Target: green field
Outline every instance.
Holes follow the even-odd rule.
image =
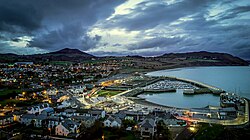
[[[201,128],[199,130],[195,136],[194,139],[199,140],[210,140],[217,139],[218,136],[223,133],[224,129],[225,128],[221,125],[215,124],[210,125],[208,124],[202,124]]]
[[[15,103],[15,105],[20,107],[23,106],[28,106],[40,103],[40,102],[34,100],[30,101],[31,100],[27,101],[22,101],[14,99],[5,99],[7,100],[0,101],[1,106],[9,105],[13,106]]]
[[[4,99],[15,96],[18,94],[19,94],[23,91],[20,89],[3,89],[5,90],[0,90],[0,99]]]
[[[69,61],[68,61],[51,61],[50,64],[55,65],[69,65],[73,63]]]
[[[118,91],[104,90],[100,90],[97,94],[97,95],[102,96],[113,96],[122,92],[123,91]]]

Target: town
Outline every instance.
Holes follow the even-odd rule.
[[[103,62],[93,61],[84,63],[66,64],[36,64],[32,62],[17,62],[12,65],[3,63],[0,66],[1,89],[0,92],[0,139],[121,139],[175,139],[192,138],[205,127],[220,127],[217,129],[224,129],[224,126],[237,127],[244,127],[248,125],[249,121],[249,106],[248,99],[241,97],[234,93],[229,93],[210,86],[192,81],[170,77],[156,77],[148,76],[142,73],[135,72],[131,73],[119,73],[118,71],[122,69],[122,65],[119,61],[113,60]],[[167,92],[179,90],[180,89],[184,90],[183,94],[202,94],[200,92],[213,93],[220,97],[220,107],[209,106],[202,108],[180,108],[158,105],[137,97],[137,95],[147,92]]]

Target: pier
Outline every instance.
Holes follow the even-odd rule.
[[[184,82],[189,83],[195,86],[203,88],[207,88],[211,90],[214,94],[219,94],[223,92],[224,92],[224,90],[216,87],[214,86],[213,86],[200,82],[189,79],[184,78],[180,78],[168,76],[162,76],[161,78],[165,80],[166,79],[171,79]]]

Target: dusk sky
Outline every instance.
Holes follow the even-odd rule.
[[[91,54],[99,56],[110,55],[132,55],[155,56],[173,52],[207,51],[218,52],[226,52],[246,59],[250,59],[250,0],[0,0],[0,53],[32,54],[49,52],[59,50],[65,48],[76,48]]]

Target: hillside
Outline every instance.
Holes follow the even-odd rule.
[[[97,57],[87,53],[81,51],[77,49],[72,49],[66,48],[61,50],[53,52],[42,54],[27,55],[5,54],[0,54],[0,63],[12,63],[20,61],[31,61],[36,63],[59,62],[82,62],[86,60],[90,60],[94,58],[104,62],[107,60],[116,60],[122,67],[125,71],[135,70],[142,69],[142,71],[175,68],[179,67],[202,66],[246,66],[250,64],[241,58],[230,55],[231,54],[221,53],[207,52],[203,51],[199,52],[177,53],[171,53],[156,57],[149,57],[135,56],[117,57],[113,56],[103,57]]]
[[[198,52],[180,53],[171,53],[160,56],[157,58],[168,60],[179,61],[177,60],[187,62],[192,65],[207,65],[209,66],[210,64],[215,65],[237,65],[235,66],[242,65],[248,65],[250,64],[246,61],[238,57],[236,57],[226,53],[222,53],[212,52],[200,51],[202,52]]]
[[[209,52],[201,51],[203,52],[198,52],[178,53],[171,53],[156,57],[145,57],[133,56],[129,56],[122,58],[125,62],[124,64],[123,62],[124,68],[120,71],[126,73],[127,73],[128,70],[130,72],[141,71],[141,72],[148,71],[166,69],[178,68],[183,67],[206,66],[248,66],[249,64],[248,62],[238,57],[233,56],[229,54],[223,53],[219,53]]]
[[[83,60],[89,60],[93,58],[95,58],[96,57],[92,55],[81,51],[77,49],[72,49],[67,48],[57,51],[43,54],[25,55],[7,54],[0,54],[0,62],[3,63],[11,63],[21,61],[30,61],[38,63],[43,62],[60,61],[78,62],[80,62]]]

